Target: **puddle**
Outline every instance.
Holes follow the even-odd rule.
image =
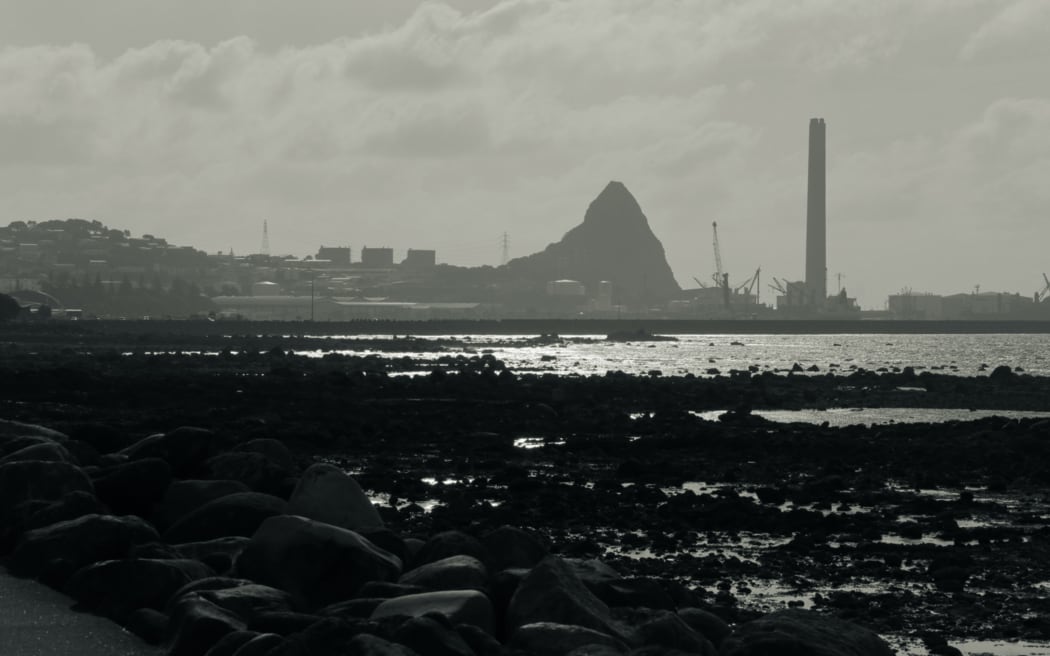
[[[542,448],[548,446],[562,446],[566,444],[565,439],[560,439],[540,437],[518,437],[513,442],[514,448],[529,449],[533,449]]]
[[[830,427],[838,427],[858,425],[882,425],[904,423],[942,423],[952,421],[969,421],[991,417],[1000,417],[1006,419],[1037,418],[1050,418],[1050,412],[1040,411],[994,410],[974,410],[958,408],[883,408],[840,408],[792,410],[771,410],[757,409],[752,411],[753,415],[778,423],[803,423],[820,425],[826,422]],[[726,410],[711,410],[707,411],[691,411],[690,414],[708,421],[717,421]]]

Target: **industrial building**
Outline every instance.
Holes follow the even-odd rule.
[[[361,263],[364,267],[377,268],[388,268],[393,267],[393,249],[388,247],[376,248],[363,247],[361,255]]]
[[[351,264],[351,249],[349,246],[335,247],[327,247],[322,245],[319,249],[315,259],[319,260],[326,261],[335,266],[347,266]]]
[[[402,267],[412,269],[428,269],[436,266],[436,251],[430,250],[408,249],[405,259],[401,263]]]

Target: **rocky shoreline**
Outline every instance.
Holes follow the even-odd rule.
[[[1050,640],[1046,518],[1050,513],[1047,421],[990,419],[940,424],[836,428],[766,422],[748,412],[751,407],[900,406],[915,398],[904,389],[922,386],[925,406],[1050,410],[1050,381],[1004,370],[983,378],[908,372],[841,376],[735,375],[709,378],[608,376],[571,378],[517,375],[486,355],[452,358],[424,377],[391,377],[399,363],[376,356],[298,357],[278,339],[227,355],[137,354],[73,345],[44,349],[8,344],[0,353],[3,425],[0,431],[0,547],[11,570],[66,591],[83,607],[113,618],[175,654],[415,653],[421,654],[573,653],[651,653],[752,654],[806,644],[807,653],[882,654],[890,649],[865,629],[924,642],[931,653],[952,654],[951,642],[964,638]],[[719,421],[704,421],[689,411],[737,408]]]

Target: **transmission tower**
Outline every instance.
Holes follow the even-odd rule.
[[[270,248],[268,230],[268,222],[264,219],[263,227],[263,231],[261,248],[260,252],[264,255],[270,255]]]
[[[509,262],[509,236],[507,232],[504,232],[502,238],[501,242],[502,250],[502,264],[505,265]]]

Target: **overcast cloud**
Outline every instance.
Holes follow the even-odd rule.
[[[765,279],[803,277],[807,119],[822,115],[828,123],[829,288],[835,292],[837,273],[866,308],[882,308],[886,295],[904,288],[945,293],[981,289],[1031,293],[1039,288],[1050,237],[1050,3],[1042,0],[599,0],[415,1],[275,0],[0,0],[0,68],[0,221],[81,217],[213,251],[257,252],[264,218],[269,221],[272,252],[312,255],[320,244],[437,249],[440,261],[469,265],[498,263],[502,232],[509,232],[513,256],[538,250],[581,221],[586,206],[610,179],[622,180],[640,201],[683,286],[713,271],[710,224],[717,219],[727,268],[740,281],[761,265]]]

